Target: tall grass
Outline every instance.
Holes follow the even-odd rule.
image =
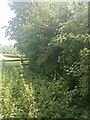
[[[60,77],[58,80],[50,81],[49,81],[45,78],[41,78],[36,76],[32,77],[32,74],[30,70],[26,67],[26,69],[24,68],[23,67],[20,62],[11,63],[7,62],[9,63],[3,63],[2,80],[2,117],[5,118],[67,118],[78,117],[80,118],[87,117],[87,110],[86,108],[82,106],[82,102],[84,106],[84,102],[85,103],[80,95],[80,90],[76,88],[73,90],[72,91],[68,91],[68,87],[66,83],[64,78]]]

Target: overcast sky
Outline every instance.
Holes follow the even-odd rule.
[[[9,44],[13,44],[14,42],[9,40],[9,42],[7,37],[5,37],[5,30],[3,30],[1,29],[2,27],[7,25],[9,20],[11,20],[14,16],[14,14],[12,10],[11,12],[9,5],[8,7],[8,2],[10,1],[7,0],[0,0],[0,40],[0,44],[9,45]]]

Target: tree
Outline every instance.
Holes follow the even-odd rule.
[[[17,42],[17,44],[16,45],[19,50],[20,51],[30,58],[30,63],[33,70],[41,72],[41,66],[42,68],[43,66],[42,71],[44,71],[44,74],[49,72],[50,75],[53,70],[55,72],[58,67],[57,61],[59,56],[61,56],[62,52],[62,50],[58,44],[58,42],[57,41],[57,45],[50,45],[53,41],[54,40],[59,39],[60,35],[64,35],[70,33],[77,35],[76,34],[80,33],[87,33],[87,19],[84,21],[83,20],[83,15],[87,18],[87,11],[86,7],[87,8],[85,3],[78,3],[72,2],[74,3],[67,3],[69,4],[63,3],[44,3],[46,4],[38,3],[14,3],[11,5],[10,5],[12,10],[14,10],[16,14],[16,17],[12,19],[13,20],[9,22],[9,26],[6,29],[6,33],[8,36],[9,34],[11,39],[15,39]],[[81,12],[84,7],[84,13],[81,14]],[[62,71],[62,68],[60,68],[61,70],[59,71]],[[51,69],[50,70],[50,71],[47,70]],[[78,19],[78,24],[77,22]],[[52,60],[53,58],[53,62]],[[53,67],[52,65],[53,63]],[[46,69],[45,67],[46,65]]]

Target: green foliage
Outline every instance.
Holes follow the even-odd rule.
[[[75,117],[77,116],[78,118],[78,114],[74,107],[78,107],[76,106],[70,106],[70,104],[72,101],[73,91],[72,92],[68,92],[67,85],[66,87],[65,82],[61,77],[59,81],[45,82],[45,80],[37,80],[37,84],[36,81],[34,87],[36,90],[35,95],[36,107],[38,108],[37,111],[37,117],[40,118],[38,117],[45,118],[61,118],[65,117],[64,118],[68,117],[70,118]],[[76,94],[75,92],[74,94]]]
[[[33,117],[40,118],[44,117],[45,118],[74,118],[78,117],[79,118],[87,118],[89,115],[87,99],[88,89],[88,61],[89,51],[88,44],[90,40],[90,35],[87,34],[88,30],[87,25],[87,19],[83,20],[85,18],[87,18],[87,4],[83,2],[84,3],[78,2],[63,3],[46,3],[45,4],[39,3],[12,3],[11,8],[15,11],[16,17],[9,21],[9,25],[6,29],[6,34],[9,35],[11,39],[15,39],[17,42],[16,46],[20,52],[30,59],[26,62],[22,61],[22,66],[15,66],[7,64],[4,68],[3,73],[3,112],[5,117],[28,117],[32,118]],[[14,106],[12,109],[8,106]]]
[[[3,105],[2,112],[2,116],[5,118],[21,118],[25,117],[26,118],[30,115],[31,118],[32,116],[33,115],[35,110],[34,109],[34,101],[32,85],[30,82],[29,86],[23,78],[21,67],[20,63],[16,63],[14,64],[10,63],[6,63],[4,64],[3,62],[3,74],[2,78],[3,76],[2,85],[2,107]]]
[[[72,118],[76,117],[81,118],[87,117],[87,106],[85,97],[86,93],[86,84],[85,86],[86,82],[84,77],[80,82],[80,86],[78,89],[77,85],[74,90],[72,90],[68,91],[68,88],[67,83],[65,79],[61,77],[57,80],[49,81],[47,81],[47,79],[43,77],[43,78],[35,76],[34,80],[31,75],[31,74],[28,73],[28,76],[25,80],[25,75],[23,76],[22,65],[21,67],[20,63],[4,63],[3,66],[3,70],[2,93],[2,107],[3,105],[2,112],[2,116],[5,118],[48,118]],[[27,79],[29,76],[29,80]]]
[[[56,67],[56,63],[58,55],[59,56],[61,56],[61,51],[62,53],[60,46],[59,47],[57,43],[56,46],[51,46],[52,41],[53,43],[53,39],[55,40],[61,36],[66,35],[70,33],[75,35],[79,34],[83,34],[87,33],[88,29],[87,28],[87,20],[86,18],[84,22],[82,17],[87,18],[87,4],[85,3],[77,3],[73,2],[66,4],[68,3],[64,3],[60,2],[61,3],[43,3],[45,4],[39,3],[13,3],[11,6],[11,8],[15,10],[16,16],[16,17],[12,19],[9,23],[9,25],[6,29],[6,33],[8,36],[9,34],[11,39],[15,39],[17,42],[16,46],[20,52],[25,54],[26,56],[30,58],[30,62],[32,70],[36,72],[39,70],[39,65],[47,63],[48,61],[50,65],[51,65],[49,69],[51,70],[51,73],[53,71],[51,67],[53,63],[53,67]],[[47,56],[51,56],[51,58],[49,57]],[[47,73],[47,70],[43,70],[46,71]],[[78,23],[77,21],[78,19]],[[46,58],[46,62],[45,60]]]

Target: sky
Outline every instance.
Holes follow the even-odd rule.
[[[13,45],[15,42],[16,41],[8,40],[8,37],[5,37],[5,30],[3,29],[1,29],[3,26],[7,26],[8,25],[8,21],[12,19],[14,16],[13,10],[12,12],[9,6],[8,7],[8,2],[10,1],[6,0],[0,0],[0,39],[0,44],[5,45]]]

